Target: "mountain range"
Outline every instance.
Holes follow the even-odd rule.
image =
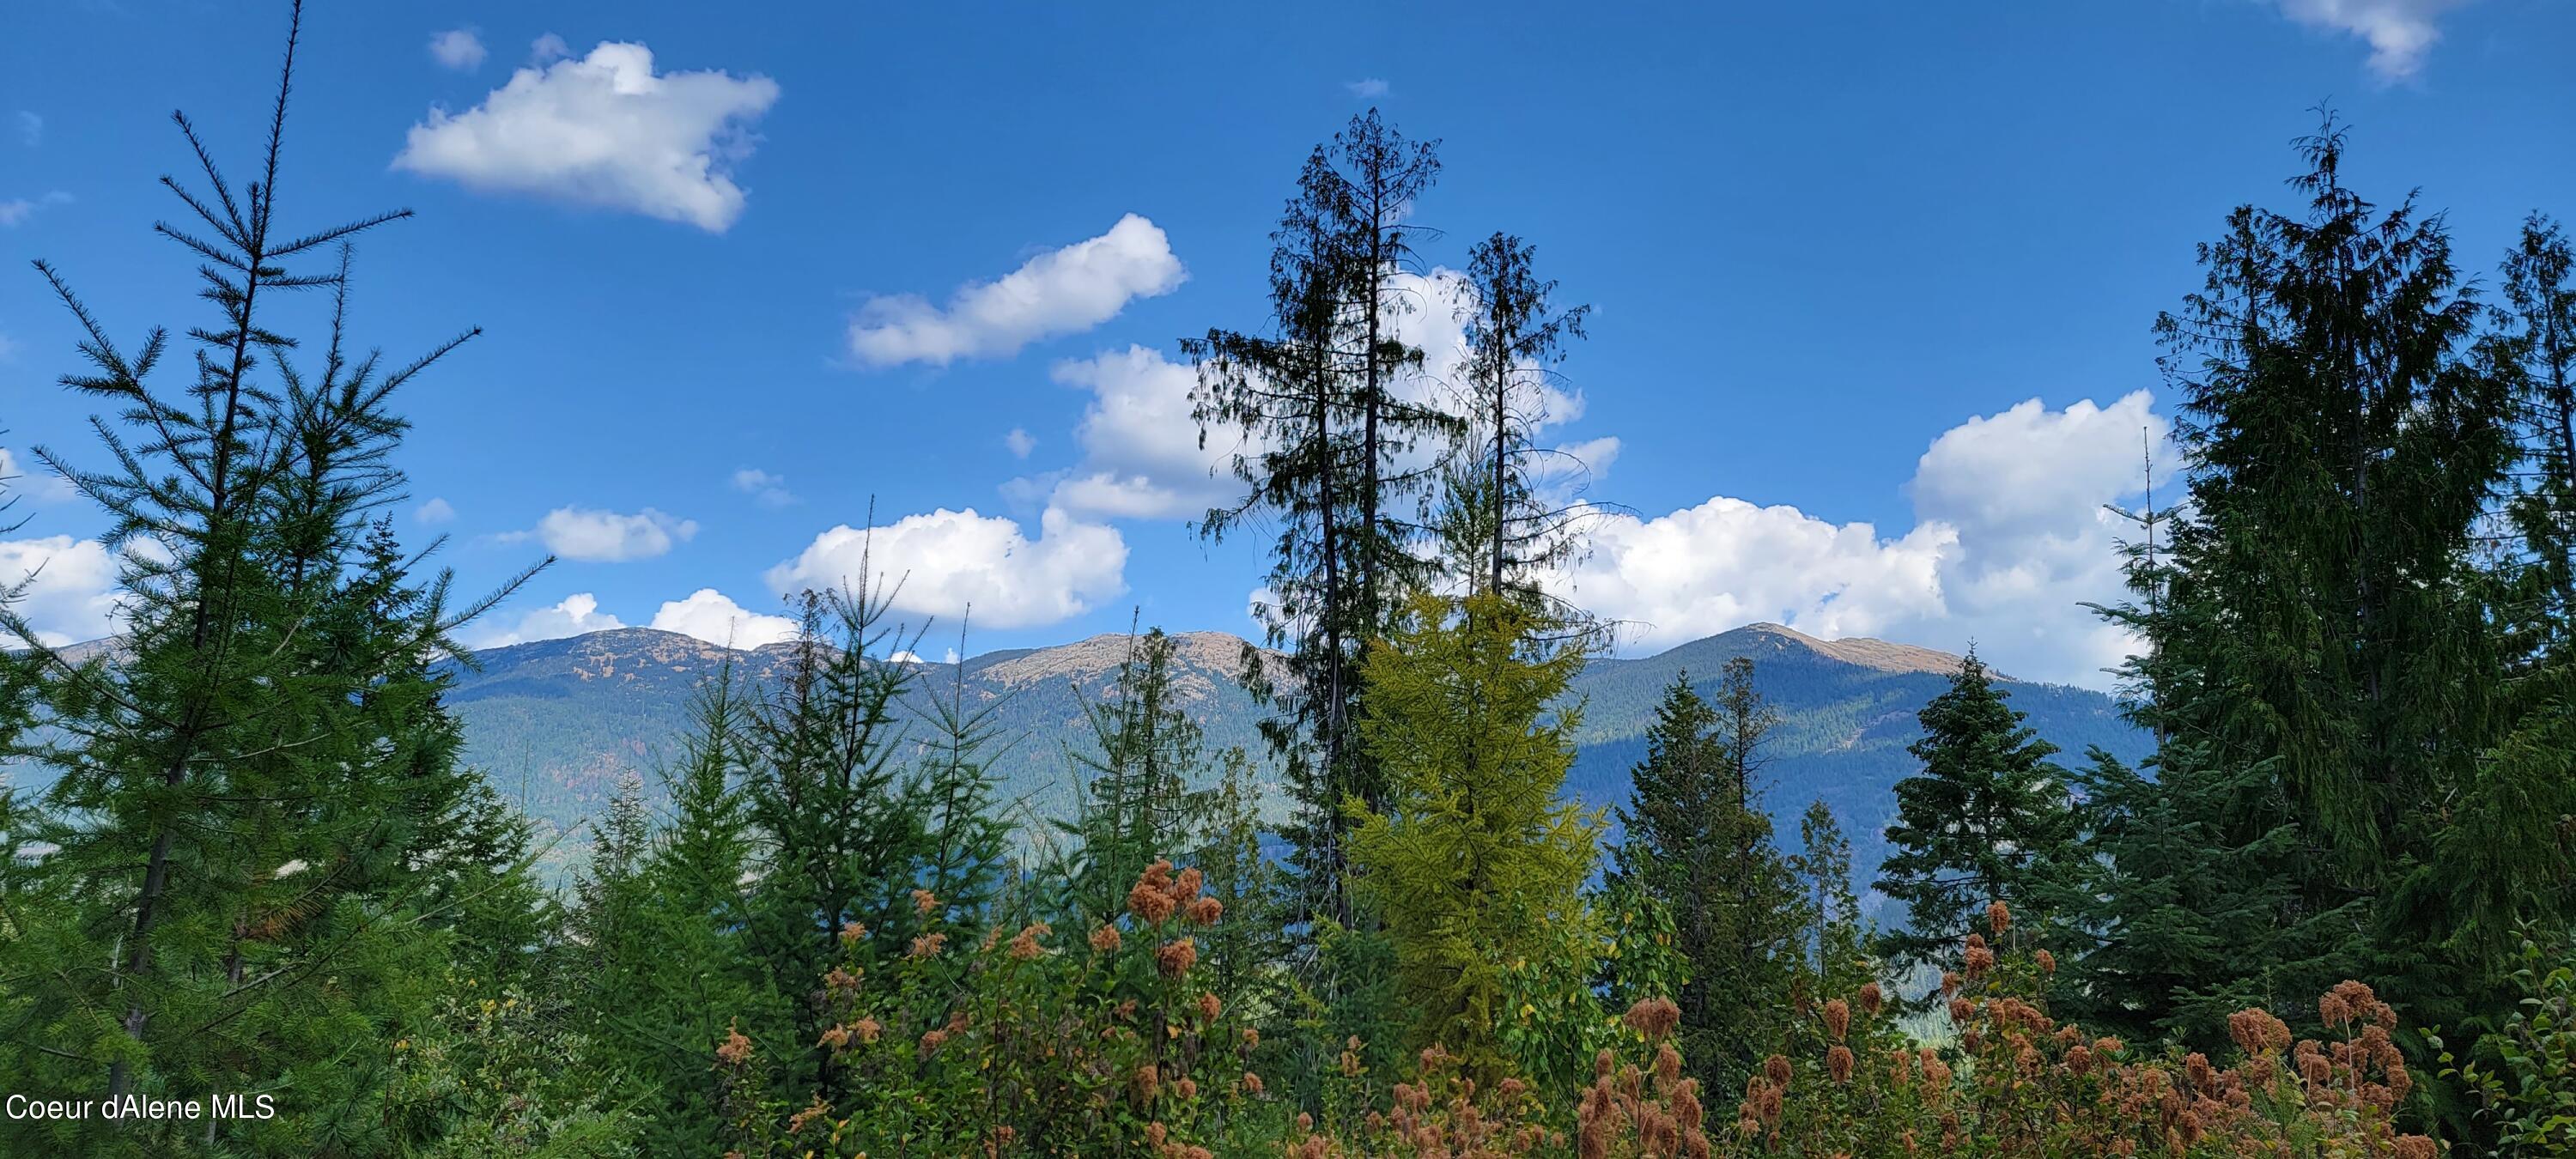
[[[1622,804],[1659,696],[1678,673],[1708,692],[1732,657],[1752,657],[1757,688],[1780,714],[1766,747],[1762,789],[1785,846],[1794,845],[1797,815],[1813,800],[1824,800],[1844,823],[1865,876],[1884,853],[1880,832],[1893,814],[1892,785],[1920,767],[1905,749],[1919,734],[1915,713],[1945,687],[1960,658],[1928,649],[1867,639],[1819,640],[1778,625],[1758,623],[1642,658],[1595,660],[1568,693],[1583,708],[1567,795],[1595,807]],[[568,830],[594,813],[629,773],[658,789],[654,769],[675,750],[691,690],[727,663],[755,683],[775,676],[789,660],[783,644],[741,652],[664,630],[628,628],[485,650],[456,668],[448,702],[465,729],[467,757],[541,821]],[[909,716],[919,734],[932,696],[961,695],[970,707],[1001,700],[996,716],[1010,745],[990,762],[1012,802],[1032,821],[1070,809],[1076,772],[1071,753],[1090,740],[1082,703],[1106,695],[1129,648],[1128,636],[1103,635],[1060,646],[992,652],[952,663],[922,662]],[[1181,703],[1203,727],[1209,753],[1239,745],[1258,756],[1258,708],[1237,682],[1245,641],[1223,632],[1190,632],[1175,636]],[[2006,680],[2004,686],[2033,729],[2077,760],[2092,745],[2134,762],[2150,750],[2149,738],[2122,718],[2112,698],[2084,688]]]

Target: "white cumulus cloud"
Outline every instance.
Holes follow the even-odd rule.
[[[479,67],[487,57],[487,50],[477,30],[469,27],[434,33],[429,40],[428,50],[433,59],[443,67],[460,71],[470,71]]]
[[[1037,440],[1023,429],[1015,427],[1006,434],[1003,441],[1015,458],[1026,459],[1037,444]]]
[[[2424,59],[2441,35],[2435,21],[2447,11],[2462,6],[2468,0],[2276,0],[2283,13],[2301,24],[2334,30],[2359,37],[2371,46],[2370,67],[2383,80],[2403,80],[2421,70]]]
[[[849,326],[850,351],[862,363],[881,368],[915,361],[943,367],[960,358],[1006,357],[1039,339],[1087,330],[1116,316],[1133,298],[1167,294],[1187,277],[1163,230],[1139,215],[1127,214],[1103,235],[1038,255],[998,281],[970,283],[958,289],[943,309],[916,295],[881,296],[864,304]]]
[[[522,541],[534,537],[555,555],[565,559],[594,562],[619,562],[657,557],[694,536],[698,524],[649,508],[633,514],[564,506],[547,513],[533,530],[504,534],[503,541]]]
[[[116,560],[100,541],[58,536],[0,541],[0,592],[17,591],[20,596],[12,608],[32,625],[41,643],[55,647],[111,636],[119,603]],[[18,640],[0,640],[6,647],[22,646]]]
[[[434,497],[417,506],[412,514],[417,523],[427,526],[433,526],[452,522],[456,514],[454,507],[443,498]]]
[[[1055,486],[1052,502],[1073,513],[1123,518],[1167,518],[1199,515],[1236,489],[1228,468],[1238,444],[1231,431],[1211,430],[1203,449],[1188,395],[1197,382],[1195,371],[1143,346],[1133,346],[1087,359],[1058,362],[1051,372],[1056,382],[1085,389],[1094,396],[1074,435],[1083,461]]]
[[[688,635],[708,642],[737,649],[747,650],[795,639],[798,629],[796,622],[788,617],[750,612],[715,589],[704,587],[682,600],[663,602],[648,627]]]
[[[1604,512],[1588,524],[1590,554],[1553,579],[1562,595],[1626,624],[1625,642],[1651,651],[1758,621],[1779,622],[1820,637],[1873,636],[1957,650],[1973,642],[1997,665],[2016,676],[2101,687],[2133,641],[2079,605],[2123,598],[2117,543],[2134,528],[2106,506],[2137,498],[2145,486],[2145,456],[2152,444],[2160,475],[2176,462],[2166,423],[2143,390],[2104,406],[2085,400],[2054,411],[2036,399],[1962,423],[1933,440],[1909,484],[1916,522],[1901,535],[1885,535],[1868,523],[1837,524],[1787,505],[1764,507],[1724,495],[1653,519]],[[2174,487],[2159,478],[2158,504],[2169,505]]]
[[[653,53],[643,44],[602,42],[586,58],[553,60],[519,69],[481,104],[459,115],[437,108],[411,130],[394,167],[454,180],[476,190],[530,194],[651,216],[721,233],[739,219],[746,193],[732,178],[733,166],[751,152],[750,126],[778,99],[779,85],[764,76],[736,77],[720,71],[655,73]]]
[[[529,611],[512,625],[474,625],[462,633],[460,642],[471,648],[485,649],[572,636],[627,627],[616,615],[600,612],[595,594],[585,592],[571,594],[554,605]]]
[[[820,534],[801,554],[770,569],[766,581],[779,593],[859,587],[878,575],[899,586],[892,603],[898,611],[954,621],[971,609],[974,624],[1007,629],[1043,625],[1077,616],[1124,591],[1123,569],[1128,551],[1118,530],[1084,521],[1053,507],[1041,516],[1038,538],[1031,539],[1013,519],[982,516],[971,509],[912,515],[872,530],[840,525]]]

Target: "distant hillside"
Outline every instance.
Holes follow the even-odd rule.
[[[1961,658],[1947,653],[1867,639],[1821,641],[1776,624],[1756,624],[1673,648],[1652,658],[1596,661],[1577,679],[1573,691],[1584,698],[1584,715],[1569,793],[1588,802],[1613,805],[1626,799],[1630,769],[1644,757],[1644,738],[1655,704],[1677,673],[1686,672],[1703,694],[1711,694],[1726,662],[1740,655],[1754,659],[1756,687],[1781,714],[1780,727],[1769,737],[1763,791],[1784,846],[1795,846],[1796,818],[1812,800],[1824,799],[1843,823],[1853,843],[1855,865],[1867,872],[1885,853],[1881,832],[1893,816],[1893,784],[1920,769],[1906,749],[1920,734],[1915,714],[1946,687]],[[2010,681],[2002,686],[2039,735],[2064,750],[2060,763],[2073,763],[2094,745],[2134,762],[2151,752],[2151,739],[2120,716],[2115,701],[2099,692],[2067,686]]]
[[[791,657],[785,644],[742,652],[652,628],[628,628],[482,651],[471,668],[456,664],[448,703],[466,729],[466,757],[539,817],[566,827],[594,813],[626,773],[640,773],[657,790],[655,772],[675,751],[692,691],[730,659],[739,675],[759,685],[779,676]],[[997,719],[1010,747],[989,757],[1010,798],[1032,818],[1065,814],[1073,803],[1073,767],[1065,749],[1091,740],[1081,703],[1104,696],[1128,650],[1125,635],[1103,635],[1063,646],[988,653],[962,662],[963,694],[969,708],[1002,701]],[[1234,746],[1258,749],[1255,706],[1238,681],[1243,640],[1220,633],[1186,633],[1175,636],[1179,699],[1203,725],[1210,754]],[[910,738],[924,737],[933,701],[956,693],[962,665],[924,661],[913,694],[901,708]]]
[[[1821,641],[1776,625],[1752,625],[1639,659],[1596,661],[1571,690],[1584,712],[1568,795],[1601,807],[1622,803],[1657,698],[1677,672],[1708,690],[1733,656],[1754,658],[1757,686],[1783,717],[1769,747],[1763,787],[1784,844],[1794,843],[1796,815],[1820,797],[1843,819],[1865,873],[1884,853],[1879,833],[1891,816],[1893,783],[1917,769],[1905,748],[1918,734],[1914,713],[1944,687],[1958,657],[1912,646],[1862,639]],[[775,678],[788,658],[783,645],[745,652],[654,629],[629,628],[483,651],[470,667],[456,663],[448,702],[464,726],[467,758],[544,822],[567,829],[598,811],[620,778],[633,771],[657,788],[654,772],[674,751],[691,691],[729,660],[754,683]],[[1126,636],[1104,635],[1064,645],[988,653],[957,664],[925,663],[909,715],[917,737],[932,696],[946,697],[962,677],[970,706],[1001,700],[1004,735],[1017,738],[992,764],[1026,820],[1063,815],[1072,805],[1074,774],[1065,748],[1089,743],[1081,703],[1104,695],[1128,649]],[[1201,632],[1176,636],[1182,702],[1205,729],[1210,753],[1238,745],[1259,754],[1255,706],[1237,682],[1244,641],[1227,633]],[[2094,744],[2132,761],[2150,750],[2146,736],[2120,719],[2110,697],[2073,687],[2010,682],[2011,703],[2073,761]]]

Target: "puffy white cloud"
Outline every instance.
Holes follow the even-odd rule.
[[[559,34],[549,32],[540,35],[531,42],[530,61],[541,65],[569,57],[572,53],[568,44]]]
[[[1008,628],[1044,625],[1079,615],[1124,591],[1123,569],[1128,551],[1117,529],[1080,520],[1052,506],[1041,516],[1039,537],[1032,540],[1010,519],[944,509],[910,516],[872,530],[840,525],[822,533],[801,554],[770,569],[766,580],[777,592],[862,586],[876,576],[886,577],[897,611],[954,620],[971,610],[975,625]]]
[[[1363,99],[1375,99],[1384,97],[1390,93],[1390,85],[1385,79],[1369,78],[1345,83],[1345,87],[1353,96]]]
[[[1938,559],[1955,534],[1944,526],[1921,527],[1896,540],[1882,539],[1870,523],[1833,524],[1786,505],[1763,507],[1724,495],[1651,520],[1622,513],[1598,513],[1589,520],[1589,554],[1557,578],[1560,594],[1595,612],[1624,622],[1623,641],[1654,650],[1753,622],[1779,622],[1822,637],[1871,635],[1941,611]]]
[[[1023,429],[1015,427],[1004,436],[1004,444],[1016,458],[1026,459],[1037,445],[1037,440]]]
[[[48,192],[36,198],[17,198],[0,201],[0,227],[15,228],[30,219],[39,211],[57,206],[71,203],[74,199],[71,194],[57,190]]]
[[[461,636],[460,642],[471,648],[484,649],[572,636],[627,627],[615,615],[599,611],[597,598],[590,592],[571,594],[555,605],[529,611],[514,625],[478,625],[469,627]]]
[[[2447,11],[2462,6],[2468,0],[2276,0],[2283,13],[2301,24],[2339,31],[2363,38],[2371,47],[2370,68],[2384,80],[2402,80],[2418,72],[2431,48],[2441,37],[2435,21]]]
[[[443,498],[434,497],[416,507],[412,515],[416,522],[425,526],[442,525],[453,521],[456,513],[452,505]]]
[[[1590,554],[1553,579],[1560,593],[1605,616],[1627,622],[1624,642],[1645,649],[1669,646],[1757,621],[1775,621],[1824,638],[1867,635],[1956,650],[1975,642],[1998,666],[2017,676],[2101,687],[2109,682],[2101,670],[2131,652],[2132,641],[2079,605],[2122,598],[2118,543],[2130,526],[2106,506],[2134,498],[2144,489],[2143,457],[2152,441],[2159,465],[2176,462],[2166,425],[2143,390],[2103,407],[2086,400],[2053,412],[2036,399],[1960,424],[1933,440],[1909,485],[1917,522],[1893,539],[1866,523],[1835,524],[1789,506],[1762,507],[1724,496],[1652,519],[1598,511],[1585,523]]]
[[[781,507],[792,505],[798,501],[797,497],[787,489],[786,480],[781,476],[755,468],[744,468],[736,471],[731,478],[731,484],[736,491],[751,495],[764,506]]]
[[[675,543],[692,539],[698,527],[694,521],[679,519],[648,507],[633,515],[609,511],[566,507],[550,511],[532,531],[507,533],[501,537],[504,541],[519,541],[534,537],[559,558],[594,562],[618,562],[656,557],[667,553]]]
[[[2127,634],[2080,606],[2083,602],[2114,603],[2124,595],[2118,544],[2135,526],[2107,507],[2143,494],[2150,451],[2160,473],[2173,470],[2181,457],[2169,442],[2169,423],[2153,412],[2151,395],[2139,390],[2104,407],[2085,400],[2053,412],[2034,398],[1994,416],[1974,418],[1940,436],[1920,459],[1911,488],[1918,519],[1957,529],[1958,543],[1943,556],[1942,580],[1948,611],[1948,647],[1973,639],[2001,666],[2017,675],[2100,685],[2102,668],[2115,664],[2133,649]],[[2168,481],[2159,480],[2159,508],[2172,502]]]
[[[116,560],[100,541],[58,536],[0,541],[0,592],[17,591],[13,610],[25,617],[43,644],[56,647],[111,636],[119,604]],[[6,646],[20,646],[13,639]]]
[[[1051,502],[1074,513],[1124,518],[1166,518],[1198,515],[1235,488],[1228,467],[1240,444],[1225,431],[1210,431],[1203,449],[1189,396],[1197,381],[1193,368],[1168,361],[1159,353],[1139,345],[1085,359],[1060,362],[1051,371],[1056,382],[1086,389],[1094,396],[1074,435],[1084,454],[1082,463],[1056,485]]]
[[[864,304],[850,325],[849,340],[853,355],[868,366],[885,367],[914,361],[944,366],[960,358],[1009,356],[1038,339],[1086,330],[1116,316],[1132,298],[1167,294],[1187,277],[1163,230],[1131,212],[1103,235],[1038,255],[998,281],[970,283],[958,289],[943,309],[916,295],[881,296]]]
[[[434,33],[429,40],[428,50],[433,59],[443,67],[461,71],[471,71],[479,67],[487,57],[487,50],[480,38],[478,30],[469,27]]]
[[[788,617],[750,612],[713,588],[701,589],[682,600],[663,602],[648,627],[684,634],[715,644],[745,650],[795,639],[798,629],[797,623]]]
[[[746,198],[730,172],[751,150],[750,125],[776,101],[780,86],[764,76],[735,77],[720,71],[654,73],[653,53],[642,44],[602,42],[585,58],[544,61],[520,70],[476,107],[458,115],[436,107],[412,129],[394,167],[456,180],[477,190],[531,194],[646,215],[721,233],[739,218]]]

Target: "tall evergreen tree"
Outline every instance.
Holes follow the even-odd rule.
[[[1309,155],[1273,238],[1270,278],[1271,322],[1265,334],[1214,329],[1181,345],[1199,372],[1192,408],[1203,439],[1219,431],[1252,449],[1234,456],[1233,473],[1248,489],[1239,501],[1207,512],[1199,530],[1217,541],[1257,520],[1276,521],[1267,599],[1255,606],[1269,645],[1288,650],[1287,670],[1274,679],[1258,651],[1246,649],[1245,679],[1258,698],[1286,711],[1262,727],[1300,808],[1287,833],[1303,883],[1300,918],[1327,917],[1347,927],[1356,917],[1347,888],[1345,796],[1381,806],[1389,787],[1353,731],[1363,697],[1359,670],[1366,641],[1387,633],[1404,594],[1427,578],[1424,558],[1415,551],[1436,479],[1437,456],[1416,456],[1419,445],[1452,436],[1459,423],[1404,386],[1421,365],[1422,352],[1401,340],[1396,321],[1412,308],[1404,279],[1414,273],[1412,209],[1437,175],[1436,143],[1407,141],[1371,109]]]
[[[1943,962],[1991,901],[2009,904],[2026,928],[2040,924],[2058,882],[2077,862],[2078,834],[2065,772],[2047,760],[2057,748],[2038,738],[1972,649],[1948,688],[1918,714],[1925,735],[1909,747],[1924,771],[1896,784],[1896,819],[1885,831],[1891,850],[1876,888],[1907,908],[1907,927],[1881,935],[1880,950],[1899,970]]]
[[[2342,181],[2346,135],[2332,119],[2302,142],[2304,213],[2238,208],[2221,239],[2201,248],[2207,286],[2158,322],[2167,373],[2179,390],[2190,502],[2169,518],[2164,557],[2150,568],[2132,561],[2132,586],[2154,597],[2113,613],[2150,644],[2128,672],[2140,719],[2162,736],[2152,789],[2179,812],[2151,811],[2134,785],[2103,800],[2132,806],[2094,823],[2114,841],[2096,932],[2109,963],[2166,991],[2138,995],[2139,1015],[2208,1040],[2219,1003],[2258,1004],[2300,1018],[2306,996],[2344,976],[2361,976],[2426,1023],[2454,1019],[2501,930],[2564,902],[2565,835],[2537,816],[2559,790],[2534,766],[2487,759],[2510,718],[2498,678],[2508,659],[2470,551],[2512,459],[2513,380],[2475,332],[2480,312],[2459,283],[2445,226],[2407,201],[2383,213]],[[2167,972],[2152,974],[2150,938],[2175,948]],[[2225,953],[2178,951],[2223,938]],[[2167,866],[2196,874],[2177,884]]]
[[[2495,313],[2502,326],[2501,361],[2514,386],[2514,416],[2520,439],[2520,473],[2506,513],[2519,540],[2522,581],[2512,621],[2534,636],[2525,646],[2566,662],[2576,662],[2576,576],[2576,251],[2557,224],[2537,214],[2525,221],[2518,242],[2505,260],[2502,279],[2505,302]]]
[[[305,1112],[293,1118],[100,1125],[96,1152],[163,1149],[367,1150],[382,1140],[371,1107],[386,1079],[382,1041],[419,1010],[420,982],[467,931],[498,928],[462,914],[526,867],[462,863],[441,828],[478,809],[478,777],[455,764],[456,736],[429,661],[457,650],[448,633],[490,603],[452,607],[444,575],[420,584],[375,513],[403,495],[390,455],[407,430],[390,397],[464,338],[400,367],[347,346],[349,237],[404,214],[384,214],[298,237],[275,218],[298,10],[255,182],[235,190],[184,116],[177,120],[204,173],[199,190],[168,182],[196,223],[159,229],[192,253],[218,320],[192,329],[194,380],[175,392],[152,384],[169,340],[158,330],[130,349],[116,343],[50,264],[37,267],[75,317],[92,370],[63,380],[113,413],[93,424],[114,466],[90,471],[46,447],[36,457],[110,516],[106,541],[123,555],[124,633],[112,655],[72,664],[11,610],[0,622],[45,670],[51,738],[33,757],[60,770],[32,836],[51,848],[37,872],[56,883],[58,925],[14,941],[12,976],[36,979],[0,1034],[0,1065],[12,1086],[184,1098],[294,1087]],[[283,293],[318,288],[332,293],[328,342],[309,365],[269,312]]]
[[[1617,872],[1671,912],[1675,948],[1690,976],[1675,999],[1682,1010],[1679,1033],[1688,1065],[1711,1083],[1733,1086],[1773,1047],[1788,1017],[1801,921],[1799,886],[1776,847],[1758,784],[1762,744],[1777,720],[1753,686],[1753,663],[1742,656],[1729,662],[1712,705],[1679,673],[1665,692],[1647,735],[1647,758],[1632,770],[1630,802],[1619,816],[1626,834],[1612,857]]]
[[[1461,436],[1446,478],[1451,511],[1441,530],[1470,590],[1498,592],[1541,607],[1572,624],[1585,619],[1580,610],[1547,596],[1540,585],[1542,574],[1571,560],[1580,544],[1572,526],[1580,510],[1559,499],[1564,483],[1586,467],[1565,451],[1538,445],[1536,434],[1552,417],[1547,410],[1551,379],[1569,341],[1582,338],[1587,306],[1560,308],[1552,300],[1558,284],[1535,275],[1533,246],[1499,231],[1474,247],[1467,270],[1468,302],[1461,308],[1467,357],[1460,399]]]

